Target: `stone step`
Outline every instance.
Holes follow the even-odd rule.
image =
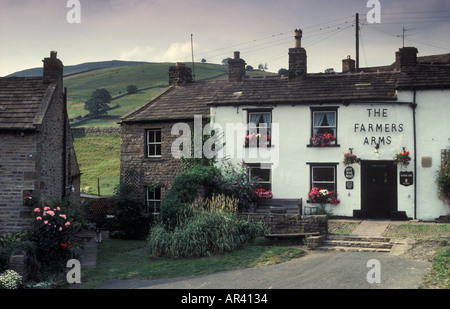
[[[389,253],[391,249],[377,248],[355,247],[345,247],[331,246],[327,246],[325,245],[318,248],[316,249],[319,250],[328,250],[339,251],[343,251],[366,252],[380,252]]]
[[[350,247],[367,248],[371,248],[388,249],[392,248],[392,244],[383,242],[379,242],[357,241],[352,241],[332,240],[325,240],[322,244],[326,246],[345,247]]]
[[[363,236],[357,236],[353,235],[349,236],[337,235],[328,235],[326,240],[323,241],[322,245],[317,249],[322,250],[349,251],[377,252],[389,252],[392,248],[393,244],[391,243],[390,238],[383,237]]]
[[[391,239],[387,237],[370,236],[346,235],[332,235],[328,234],[327,239],[332,240],[354,241],[358,241],[375,242],[387,242],[387,243],[391,241]]]

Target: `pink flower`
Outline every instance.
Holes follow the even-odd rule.
[[[64,219],[68,218],[65,216],[67,215],[62,214],[59,215],[59,216]]]
[[[38,220],[38,221],[43,219],[41,218],[43,217],[38,216],[37,218],[36,216],[36,220]]]
[[[35,207],[34,212],[40,212],[40,208],[36,208]]]
[[[69,226],[70,224],[70,222],[66,222],[65,225],[65,226]]]
[[[57,209],[59,212],[60,208],[61,207],[56,207],[56,211]]]
[[[46,206],[45,205],[44,210],[50,210],[50,207]]]
[[[44,222],[43,220],[44,224],[46,224],[47,226],[48,222],[46,219]]]
[[[59,227],[59,231],[62,231],[62,227]]]
[[[45,213],[51,216],[54,216],[55,215],[54,211],[49,210]]]

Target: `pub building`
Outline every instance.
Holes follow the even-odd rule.
[[[289,49],[289,77],[263,80],[245,78],[244,62],[237,53],[229,65],[241,66],[241,70],[234,68],[229,71],[242,76],[230,76],[228,85],[211,85],[208,90],[215,93],[209,104],[211,108],[211,121],[226,132],[226,123],[247,123],[254,127],[253,133],[267,135],[267,139],[249,146],[244,136],[250,131],[238,132],[233,149],[225,148],[223,156],[238,162],[244,160],[249,166],[253,175],[257,175],[263,180],[265,188],[270,189],[274,199],[302,199],[303,214],[312,211],[322,204],[314,196],[314,190],[321,189],[323,193],[333,193],[338,203],[324,203],[325,207],[335,216],[396,219],[434,219],[450,213],[449,205],[438,197],[436,178],[442,161],[450,155],[450,132],[448,119],[450,115],[450,54],[418,57],[418,50],[413,47],[399,48],[393,65],[356,69],[354,60],[349,57],[343,60],[343,70],[339,73],[323,74],[307,74],[306,50],[301,47],[302,30],[295,30],[295,48]],[[344,162],[344,156],[353,157],[354,162]],[[239,147],[244,148],[242,156],[237,155]]]

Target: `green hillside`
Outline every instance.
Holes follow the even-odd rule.
[[[72,127],[87,126],[109,126],[116,125],[120,117],[130,111],[144,104],[150,99],[165,89],[168,85],[168,71],[170,66],[174,66],[174,63],[150,63],[138,65],[117,67],[101,69],[64,77],[64,84],[67,89],[68,95],[68,112]],[[112,108],[107,115],[99,119],[85,119],[89,112],[84,109],[84,105],[94,91],[101,88],[106,88],[113,98]],[[228,70],[227,66],[215,64],[200,63],[196,63],[194,68],[195,80],[214,79],[226,79]],[[256,71],[252,71],[247,73],[250,76],[260,76],[275,75],[271,73]],[[139,92],[135,94],[127,95],[127,86],[132,85],[137,86]]]

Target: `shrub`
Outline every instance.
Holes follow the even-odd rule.
[[[240,164],[234,164],[228,161],[222,166],[222,171],[221,175],[215,178],[215,184],[219,192],[231,197],[238,199],[239,203],[239,210],[244,210],[249,208],[259,199],[256,189],[260,188],[260,184],[257,177],[250,178],[249,172],[249,168],[243,160]]]
[[[34,256],[35,247],[34,244],[30,239],[30,233],[26,231],[11,233],[4,235],[0,236],[0,270],[7,270],[10,257],[20,251],[25,251],[30,256]]]
[[[61,212],[61,207],[51,208],[45,205],[45,207],[36,207],[33,212],[35,216],[34,224],[32,232],[32,239],[36,245],[36,254],[40,262],[45,266],[55,270],[64,266],[62,262],[67,260],[70,254],[70,251],[60,245],[70,240],[72,230],[70,221],[67,220],[67,215]]]
[[[438,188],[438,192],[440,196],[440,198],[450,204],[450,159],[447,159],[442,162],[441,167],[438,172],[437,180]]]
[[[115,230],[110,233],[110,236],[114,238],[129,239],[144,239],[148,233],[151,220],[152,220],[151,216],[145,211],[145,206],[135,195],[131,186],[127,184],[121,184],[115,188],[115,195],[110,200],[112,206],[114,210],[114,217],[111,228]]]
[[[220,172],[217,168],[212,166],[194,165],[175,179],[171,189],[162,203],[160,209],[159,219],[166,229],[172,230],[179,224],[183,222],[193,214],[189,206],[196,198],[200,190],[204,190],[203,194],[207,196],[211,195],[214,190],[214,180]]]
[[[22,283],[22,277],[16,272],[12,270],[7,270],[2,274],[0,276],[0,289],[15,289],[19,288]]]
[[[263,235],[266,231],[265,227],[260,223],[244,220],[239,220],[234,213],[212,211],[214,212],[197,212],[190,218],[182,224],[176,226],[173,231],[168,231],[161,225],[155,226],[150,233],[148,243],[151,253],[155,256],[178,257],[188,258],[206,256],[213,254],[231,251],[260,235]]]

